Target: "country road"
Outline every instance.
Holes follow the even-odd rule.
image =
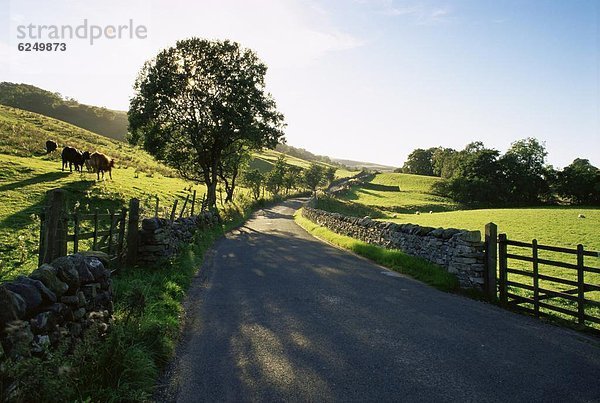
[[[396,275],[377,265],[316,240],[294,223],[293,213],[301,205],[298,199],[259,212],[243,226],[216,243],[190,290],[184,336],[165,378],[162,392],[157,394],[157,400],[189,402],[242,401],[436,401],[517,402],[556,401],[571,402],[600,401],[600,340],[460,296],[444,293],[409,278]]]

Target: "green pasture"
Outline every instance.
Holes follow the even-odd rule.
[[[132,168],[118,168],[113,171],[113,179],[97,181],[94,173],[61,172],[61,163],[45,156],[33,157],[23,157],[0,154],[0,262],[2,272],[10,271],[12,275],[31,272],[36,266],[39,235],[39,220],[37,215],[42,211],[47,191],[58,188],[68,191],[68,208],[72,211],[76,206],[81,213],[90,213],[98,209],[100,213],[105,213],[109,210],[118,210],[135,197],[141,200],[142,214],[153,216],[157,194],[159,197],[159,214],[166,216],[177,197],[180,201],[179,206],[191,189],[197,190],[197,197],[201,198],[204,193],[204,188],[174,177],[165,177],[158,173],[137,172]]]

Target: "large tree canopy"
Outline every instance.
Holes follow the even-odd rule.
[[[129,117],[130,143],[141,144],[147,151],[174,168],[186,179],[205,182],[207,189],[207,200],[210,206],[216,206],[216,190],[219,174],[223,172],[223,161],[232,162],[231,155],[242,149],[274,148],[283,136],[283,115],[277,111],[275,102],[270,94],[266,92],[264,78],[267,68],[252,50],[242,48],[238,43],[227,41],[214,41],[192,38],[176,42],[176,46],[163,50],[153,59],[145,63],[135,83],[135,94],[130,103]]]

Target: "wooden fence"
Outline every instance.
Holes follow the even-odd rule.
[[[56,189],[49,192],[47,206],[41,216],[39,257],[38,261],[39,265],[50,262],[58,257],[79,252],[83,246],[93,251],[101,251],[107,253],[116,266],[123,261],[130,266],[136,263],[139,226],[141,217],[140,202],[136,197],[130,200],[129,207],[113,211],[101,212],[97,209],[92,213],[83,214],[78,211],[68,212],[66,205],[66,192],[60,189]],[[196,190],[192,193],[188,193],[179,212],[178,217],[193,216],[197,207]],[[175,199],[167,219],[174,221],[177,216],[177,210],[179,199]],[[159,210],[159,197],[155,195],[154,217],[160,217]],[[204,195],[199,208],[202,213],[207,207]]]
[[[502,306],[531,313],[537,317],[558,313],[567,318],[575,319],[579,325],[589,327],[591,323],[600,324],[600,302],[587,297],[588,293],[600,292],[600,285],[585,279],[591,273],[600,274],[600,268],[590,266],[586,261],[586,257],[600,257],[599,251],[585,250],[582,244],[573,249],[553,246],[541,245],[534,239],[530,243],[508,239],[506,234],[498,234],[498,257],[499,271],[498,275],[499,297]],[[553,252],[552,259],[540,257],[540,251]],[[559,275],[551,273],[557,270],[552,268],[564,269]],[[569,256],[576,263],[568,263]],[[525,249],[526,253],[520,252]]]

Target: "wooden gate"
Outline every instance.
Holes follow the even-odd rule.
[[[587,251],[581,244],[575,249],[541,245],[534,239],[531,243],[509,240],[505,234],[500,234],[498,238],[499,276],[499,295],[501,304],[505,307],[528,312],[536,316],[559,316],[568,320],[575,320],[579,325],[589,327],[591,323],[600,324],[600,268],[591,266],[590,261],[598,263],[600,255],[598,251]]]

